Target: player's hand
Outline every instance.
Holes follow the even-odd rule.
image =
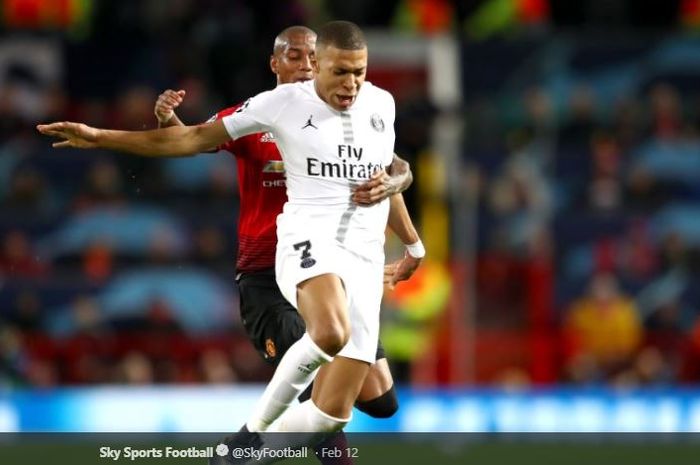
[[[359,205],[370,206],[375,204],[399,192],[405,180],[405,175],[391,176],[384,170],[379,170],[373,174],[369,180],[354,189],[352,195],[352,200]]]
[[[423,261],[423,258],[416,258],[411,256],[407,252],[402,259],[390,264],[386,264],[384,268],[384,284],[393,290],[398,282],[401,281],[408,280],[414,273]]]
[[[98,147],[97,141],[99,130],[81,123],[67,122],[58,122],[49,124],[37,125],[37,130],[41,133],[48,136],[59,138],[64,140],[51,144],[55,148],[62,148],[71,147],[87,149]]]
[[[173,117],[175,109],[181,104],[186,93],[185,89],[176,91],[169,89],[159,95],[154,108],[154,113],[160,124],[166,124]]]

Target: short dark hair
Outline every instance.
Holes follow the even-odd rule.
[[[307,35],[316,36],[316,33],[311,29],[305,26],[298,25],[294,25],[286,28],[282,31],[276,36],[273,48],[273,54],[277,55],[283,51],[288,44],[291,36],[295,34],[302,34]]]
[[[363,32],[356,24],[348,21],[331,21],[322,26],[318,31],[317,42],[317,46],[332,46],[344,50],[360,50],[366,47],[367,43]]]

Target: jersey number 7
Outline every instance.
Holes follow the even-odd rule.
[[[311,257],[310,248],[311,250],[311,242],[308,240],[293,245],[295,251],[302,250],[300,258],[301,261],[300,266],[303,268],[308,268],[316,264],[316,260]]]

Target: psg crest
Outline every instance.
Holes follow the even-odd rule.
[[[385,129],[385,125],[380,115],[376,113],[375,113],[371,115],[370,122],[373,129],[379,132],[383,132]]]

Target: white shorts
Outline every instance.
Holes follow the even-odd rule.
[[[278,240],[276,258],[276,277],[279,288],[286,299],[297,309],[297,285],[310,278],[324,274],[334,274],[340,277],[346,290],[351,331],[350,339],[338,355],[371,363],[375,363],[379,328],[379,317],[383,288],[383,263],[365,259],[345,249],[331,237],[315,237],[311,234],[304,235],[299,229],[286,234],[278,225]]]

